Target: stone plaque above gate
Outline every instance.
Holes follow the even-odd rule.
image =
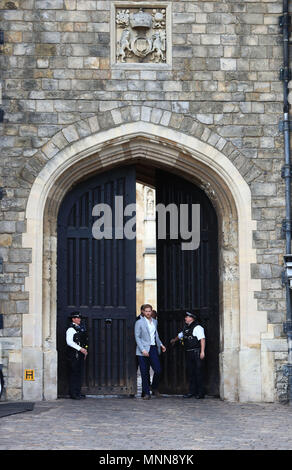
[[[165,2],[156,3],[142,2],[115,2],[112,4],[111,19],[111,64],[118,67],[127,68],[168,68],[171,64],[171,15],[170,13],[171,3]]]

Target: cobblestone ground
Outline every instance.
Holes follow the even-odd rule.
[[[68,399],[61,399],[49,402],[37,402],[33,411],[0,418],[0,450],[78,450],[186,450],[216,450],[227,449],[245,450],[292,449],[292,406],[280,404],[241,404],[224,402],[218,399],[206,398],[205,400],[187,399],[180,397],[153,398],[149,401],[144,401],[140,398],[89,398],[85,400],[75,401]]]

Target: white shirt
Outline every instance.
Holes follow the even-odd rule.
[[[67,345],[79,351],[80,351],[81,347],[76,343],[73,340],[74,335],[76,332],[76,331],[73,327],[69,327],[66,332],[66,341]]]
[[[154,322],[149,320],[145,317],[150,335],[151,341],[151,345],[155,345],[156,344],[155,340],[155,336],[156,328],[154,324]]]
[[[197,337],[198,340],[205,338],[204,329],[202,326],[198,325],[196,326],[195,326],[193,330],[192,335]],[[183,332],[181,332],[178,334],[178,338],[181,339],[182,339],[183,335]]]

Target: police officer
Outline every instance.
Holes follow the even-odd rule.
[[[72,399],[78,399],[85,398],[85,395],[81,395],[81,389],[83,378],[84,366],[84,362],[88,353],[87,348],[87,334],[85,326],[81,324],[82,315],[78,312],[73,312],[71,315],[71,323],[66,332],[66,342],[68,346],[69,377],[69,394]]]
[[[204,330],[195,314],[186,311],[185,318],[185,324],[182,332],[179,333],[175,338],[170,341],[172,345],[179,340],[183,342],[186,353],[186,361],[187,373],[189,381],[189,393],[183,396],[185,398],[190,398],[194,396],[199,399],[204,398],[203,360],[205,357],[205,335]]]

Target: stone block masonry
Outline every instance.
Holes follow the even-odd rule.
[[[168,126],[194,136],[225,153],[250,186],[252,201],[252,217],[258,223],[252,239],[258,260],[249,267],[252,277],[261,280],[261,289],[257,294],[258,308],[267,312],[269,323],[274,325],[276,339],[283,336],[280,326],[285,319],[285,293],[280,281],[285,243],[281,237],[281,223],[284,216],[284,187],[280,172],[283,161],[283,138],[277,127],[282,111],[282,85],[279,81],[279,70],[282,65],[282,53],[278,23],[283,3],[279,0],[231,1],[170,1],[171,21],[170,30],[172,51],[171,65],[161,63],[142,68],[132,64],[110,65],[111,43],[112,5],[119,2],[91,0],[0,0],[0,26],[5,38],[1,56],[2,107],[6,113],[1,128],[0,186],[5,188],[7,194],[0,202],[0,255],[5,263],[0,278],[0,310],[5,316],[3,329],[0,334],[10,345],[3,357],[4,369],[8,379],[7,396],[11,399],[20,399],[22,395],[21,383],[12,380],[9,370],[16,370],[21,357],[19,346],[22,333],[22,317],[28,314],[28,295],[24,286],[33,254],[22,245],[22,236],[26,229],[25,211],[31,185],[44,165],[62,149],[99,129],[108,129],[130,121],[141,120]],[[286,350],[275,354],[275,400],[283,396],[283,380],[280,367],[285,359]]]

